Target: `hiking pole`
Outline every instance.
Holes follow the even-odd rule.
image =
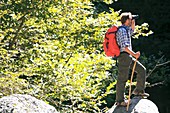
[[[132,81],[135,69],[137,60],[137,58],[134,63],[131,75],[130,85],[129,89],[129,93],[128,100],[127,109],[126,109],[128,112],[130,102],[131,90]]]

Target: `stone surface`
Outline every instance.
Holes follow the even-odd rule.
[[[131,105],[130,103],[129,109],[130,110],[126,111],[126,107],[119,107],[115,105],[113,106],[112,107],[107,113],[159,113],[157,106],[151,101],[147,99],[144,99],[140,97],[135,97],[131,99]]]
[[[44,101],[36,99],[36,98],[29,95],[14,94],[14,95],[7,96],[0,98],[0,113],[58,113],[54,107],[45,103]]]

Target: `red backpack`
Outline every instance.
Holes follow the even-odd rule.
[[[106,55],[106,56],[113,57],[118,57],[120,54],[120,49],[117,43],[116,38],[116,33],[118,29],[119,28],[115,26],[111,26],[113,27],[109,28],[105,34],[105,36],[103,44],[104,51]]]

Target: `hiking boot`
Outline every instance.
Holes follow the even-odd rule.
[[[119,106],[126,107],[128,105],[128,101],[124,101],[122,102],[116,102],[116,105]]]
[[[144,92],[145,91],[141,92],[133,91],[132,94],[134,94],[136,96],[149,97],[149,94]]]

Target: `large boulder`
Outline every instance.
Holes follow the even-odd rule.
[[[151,101],[147,99],[144,99],[140,97],[135,97],[131,99],[131,105],[130,103],[129,109],[130,110],[126,111],[126,107],[122,107],[114,105],[112,107],[107,113],[159,113],[157,106]]]
[[[54,107],[47,104],[45,102],[41,100],[36,99],[36,98],[29,95],[14,94],[14,95],[7,96],[0,98],[0,113],[58,113]]]

